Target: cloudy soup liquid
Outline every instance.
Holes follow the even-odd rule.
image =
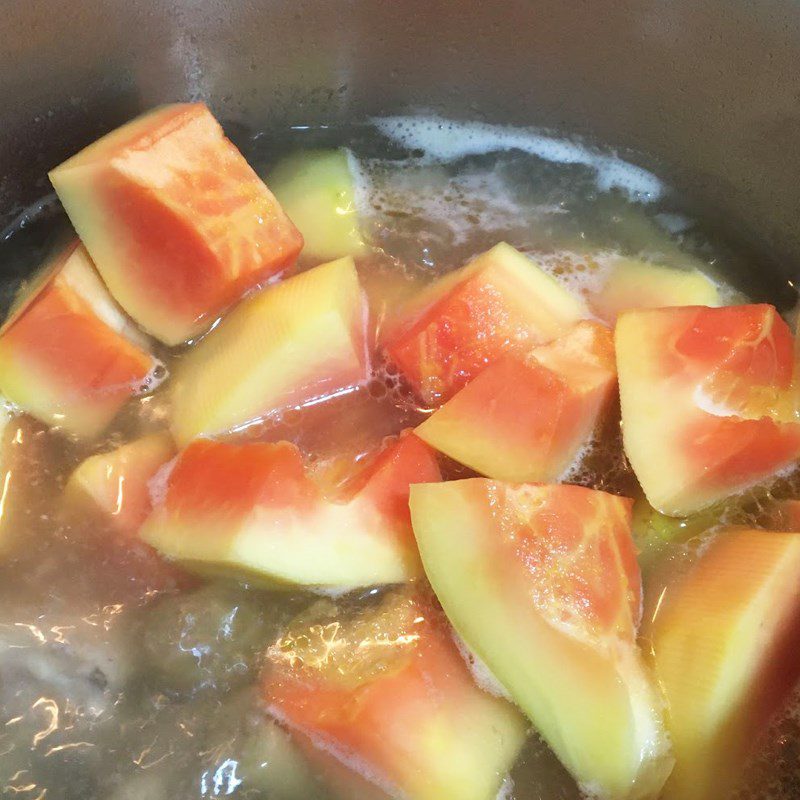
[[[147,549],[120,540],[101,518],[66,518],[60,498],[67,476],[84,457],[167,427],[166,380],[162,387],[129,403],[103,441],[85,445],[25,417],[12,417],[18,454],[2,495],[2,523],[12,546],[0,562],[0,796],[24,800],[187,800],[210,797],[301,799],[334,796],[294,742],[258,705],[258,679],[266,651],[284,632],[288,622],[320,599],[309,591],[271,592],[226,580],[200,581],[162,563]],[[657,177],[608,153],[527,131],[420,118],[392,118],[348,128],[298,129],[280,134],[261,134],[237,142],[256,169],[268,178],[270,168],[283,154],[312,147],[349,146],[357,179],[356,210],[368,249],[356,262],[377,326],[413,292],[502,240],[524,251],[573,291],[592,299],[616,255],[635,256],[667,265],[701,269],[720,284],[726,302],[742,302],[748,287],[732,277],[742,273],[741,260],[704,235],[702,224],[684,214],[680,200]],[[390,436],[421,421],[426,415],[393,367],[375,355],[371,380],[359,390],[256,422],[235,435],[241,439],[296,442],[310,465],[328,475],[344,474]],[[800,713],[795,708],[779,721],[752,765],[742,798],[780,800],[800,797]],[[56,202],[46,199],[22,215],[0,244],[5,302],[65,226]],[[581,792],[533,731],[500,794],[516,800],[568,800]],[[573,482],[631,496],[639,489],[622,453],[617,421],[601,428],[565,478]],[[693,556],[697,543],[690,539],[645,552],[646,591],[658,591]],[[756,523],[765,497],[793,495],[796,481],[793,475],[728,503],[719,520]],[[328,599],[345,621],[386,590],[374,590]],[[469,470],[444,463],[445,477],[468,477]],[[159,353],[168,372],[181,353]]]

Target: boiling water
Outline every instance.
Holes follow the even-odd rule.
[[[87,455],[168,425],[163,389],[129,404],[103,442],[88,446],[27,420],[19,424],[23,452],[4,512],[22,542],[0,566],[0,795],[25,800],[180,800],[226,796],[288,800],[328,797],[324,784],[293,746],[286,733],[259,709],[256,686],[263,655],[293,617],[319,600],[305,591],[278,595],[223,581],[199,582],[157,561],[149,551],[118,541],[100,519],[69,520],[60,512],[59,497],[69,472]],[[638,255],[666,264],[700,267],[718,280],[730,301],[743,296],[721,278],[742,273],[740,261],[722,245],[709,240],[666,185],[650,173],[587,146],[530,132],[428,119],[391,119],[348,128],[295,129],[277,136],[262,134],[238,143],[253,164],[264,173],[279,155],[292,148],[349,145],[358,177],[357,205],[363,232],[372,247],[357,264],[378,325],[414,290],[503,239],[531,254],[559,280],[586,297],[598,289],[615,254]],[[327,479],[343,476],[387,436],[418,423],[429,410],[418,406],[394,368],[376,357],[374,377],[361,390],[252,424],[236,435],[249,440],[291,440]],[[56,204],[46,200],[3,235],[0,250],[5,282],[0,295],[7,305],[20,278],[33,267],[65,227]],[[778,724],[754,766],[746,799],[798,797],[800,731],[794,711]],[[513,800],[565,800],[579,797],[578,790],[545,746],[533,735],[502,791]],[[629,495],[639,489],[622,453],[618,425],[612,421],[599,432],[566,477],[575,482]],[[353,614],[368,600],[359,594],[335,600],[340,614]],[[662,554],[662,566],[689,550],[680,543]],[[446,464],[448,478],[470,474],[456,464]],[[167,368],[181,355],[161,351]]]

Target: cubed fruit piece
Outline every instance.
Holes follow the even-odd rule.
[[[355,256],[364,251],[364,245],[359,233],[356,200],[357,166],[353,155],[347,149],[303,151],[285,158],[270,172],[269,183],[278,201],[300,231],[304,240],[303,257],[323,261],[351,255]]]
[[[399,538],[409,537],[409,541],[416,547],[411,524],[409,505],[409,487],[415,483],[433,483],[441,480],[441,474],[434,450],[408,429],[373,456],[355,476],[342,487],[341,499],[375,509],[394,530]]]
[[[268,650],[263,689],[270,713],[308,738],[324,753],[330,753],[395,796],[415,800],[493,800],[524,741],[526,725],[521,715],[506,701],[479,690],[457,650],[446,621],[428,599],[411,590],[394,591],[353,615],[330,601],[321,601],[291,623],[282,638]]]
[[[385,335],[384,345],[388,358],[396,364],[425,403],[434,404],[448,399],[487,366],[505,355],[524,355],[535,345],[551,341],[564,333],[588,313],[582,302],[525,256],[507,244],[501,243],[477,258],[460,270],[442,278],[411,301],[408,308]]]
[[[772,306],[754,305],[719,308],[691,307],[629,311],[622,314],[615,329],[625,451],[651,505],[664,514],[685,517],[776,473],[800,456],[800,424],[780,421],[756,412],[762,402],[779,406],[790,392],[793,353],[791,334]]]
[[[184,445],[197,436],[224,432],[271,412],[351,388],[366,380],[368,370],[365,331],[365,306],[353,259],[344,258],[315,268],[265,289],[244,301],[186,355],[176,369],[172,385],[173,432],[179,444]]]
[[[651,651],[655,670],[668,702],[668,725],[676,759],[675,769],[664,790],[664,800],[715,800],[729,797],[755,744],[773,715],[788,698],[800,674],[796,643],[800,640],[800,534],[731,529],[711,540],[687,575],[665,591],[648,614],[642,637]]]
[[[504,484],[482,478],[411,487],[411,509],[413,525],[427,576],[455,629],[513,698],[587,793],[604,798],[656,798],[671,766],[657,697],[636,645],[636,631],[641,610],[641,582],[630,531],[631,500],[572,485],[545,486]]]
[[[407,510],[408,486],[413,481],[439,480],[439,473],[433,453],[422,442],[406,434],[366,468],[363,484],[340,499],[325,498],[316,482],[307,475],[298,448],[286,442],[275,444],[253,443],[238,444],[198,440],[182,452],[168,478],[165,497],[142,528],[141,537],[164,555],[203,573],[221,573],[279,586],[298,584],[332,588],[345,588],[404,581],[422,574]]]
[[[569,466],[596,426],[600,415],[616,386],[616,371],[612,333],[597,322],[582,321],[568,333],[551,343],[534,349],[526,360],[507,356],[490,365],[419,426],[415,432],[421,439],[450,457],[489,477],[516,482],[556,480]]]
[[[720,302],[718,288],[712,280],[697,269],[678,269],[632,259],[622,258],[614,263],[607,279],[599,292],[590,296],[589,302],[592,309],[599,317],[613,325],[621,312],[632,309],[695,305],[718,306]]]
[[[86,459],[73,471],[65,487],[65,504],[73,510],[90,510],[97,512],[119,532],[130,535],[135,534],[152,510],[150,483],[160,468],[175,455],[175,447],[169,434],[152,434],[133,441],[108,452],[93,455]]]
[[[139,117],[107,135],[52,170],[49,176],[72,222],[116,300],[141,326],[171,346],[196,336],[209,326],[218,314],[250,288],[293,264],[302,247],[302,237],[269,191],[228,138],[205,105],[199,103],[164,106]]]
[[[155,365],[154,359],[141,345],[141,334],[137,334],[109,298],[83,247],[73,244],[58,253],[17,300],[9,318],[0,330],[0,390],[8,399],[47,424],[86,438],[95,437],[108,425],[125,402],[146,384]]]

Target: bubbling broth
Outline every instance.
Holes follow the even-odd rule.
[[[359,591],[326,600],[307,590],[282,591],[220,578],[195,578],[161,559],[142,543],[119,537],[103,516],[65,514],[61,498],[69,475],[86,457],[169,427],[168,377],[159,388],[128,403],[101,440],[87,444],[25,416],[11,415],[17,454],[0,500],[3,539],[12,542],[0,565],[0,794],[25,800],[188,800],[223,796],[296,800],[336,796],[328,774],[303,755],[283,726],[266,715],[259,700],[258,677],[270,649],[285,635],[290,621],[322,602],[328,625],[355,619],[386,590]],[[590,301],[621,256],[702,271],[718,284],[724,303],[742,302],[749,288],[736,277],[746,273],[736,255],[704,234],[702,223],[686,214],[680,199],[658,177],[607,152],[534,132],[427,118],[390,118],[359,125],[258,134],[236,144],[267,182],[274,163],[289,151],[347,146],[356,181],[353,214],[368,245],[355,260],[370,305],[373,329],[380,329],[413,293],[503,240],[530,255],[557,280]],[[338,486],[387,439],[431,415],[391,362],[372,352],[372,377],[356,389],[257,420],[232,434],[232,440],[296,443],[325,492]],[[800,728],[796,706],[775,723],[752,767],[740,800],[786,800],[800,795]],[[697,541],[722,520],[760,524],[757,493],[749,500],[733,499],[709,521],[684,521],[685,535],[651,549],[648,528],[641,530],[646,590],[658,591],[695,556]],[[611,414],[563,477],[570,482],[636,498],[642,493],[622,450],[617,414]],[[19,279],[36,264],[66,227],[56,203],[47,201],[6,235],[0,246],[5,281],[0,292],[9,305]],[[509,800],[573,800],[582,792],[546,746],[532,733],[501,792]],[[184,348],[156,352],[170,375],[185,356]],[[800,496],[798,481],[785,476],[775,490],[783,497]],[[469,477],[475,473],[453,462],[442,463],[445,478]],[[301,269],[320,262],[301,255]]]

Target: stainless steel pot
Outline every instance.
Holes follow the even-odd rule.
[[[0,21],[0,98],[0,228],[47,189],[45,170],[86,142],[145,107],[175,99],[205,98],[223,120],[248,126],[322,123],[423,107],[453,116],[538,125],[590,137],[634,154],[634,160],[660,167],[709,220],[748,253],[748,263],[764,287],[800,274],[800,84],[800,5],[790,0],[510,0],[483,3],[464,0],[142,0],[6,0]]]
[[[14,221],[25,207],[50,191],[46,171],[100,134],[151,105],[183,99],[205,99],[230,131],[296,124],[315,125],[420,109],[455,117],[540,126],[597,140],[668,177],[704,220],[741,253],[758,294],[789,306],[795,297],[787,282],[800,275],[800,3],[793,0],[422,0],[4,0],[0,12],[0,232]],[[0,249],[0,281],[12,269]]]

